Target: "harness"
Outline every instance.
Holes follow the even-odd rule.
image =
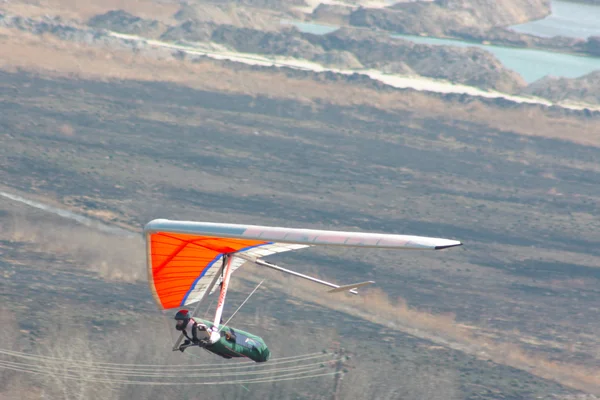
[[[192,329],[191,327],[192,333],[192,338],[190,338],[188,334],[186,329],[183,329],[182,332],[183,334],[186,338],[194,343],[198,342],[199,340],[197,336],[198,328],[198,324],[195,320],[191,319],[193,322]]]

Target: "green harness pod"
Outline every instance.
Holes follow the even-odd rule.
[[[235,358],[246,357],[256,362],[264,362],[268,360],[270,356],[270,351],[262,338],[244,331],[221,325],[219,327],[221,336],[220,340],[213,344],[205,347],[205,349],[213,353],[221,356],[225,358]],[[198,318],[193,318],[198,322],[205,324],[209,330],[215,325],[211,322]]]

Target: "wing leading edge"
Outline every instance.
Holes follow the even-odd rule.
[[[204,222],[176,221],[161,219],[157,219],[148,223],[145,228],[145,232],[156,232],[160,231],[220,238],[233,238],[293,244],[362,247],[402,249],[424,249],[439,250],[462,245],[460,241],[438,238],[407,235],[319,230],[307,229],[298,229],[250,225],[228,224]]]

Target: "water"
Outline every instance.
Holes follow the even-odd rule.
[[[600,6],[575,3],[564,1],[554,0],[552,3],[552,14],[544,19],[514,26],[510,29],[520,32],[542,37],[563,36],[586,39],[590,36],[600,36]]]
[[[572,55],[561,53],[540,50],[512,48],[499,46],[486,45],[455,40],[442,39],[405,35],[392,35],[392,37],[397,37],[417,43],[421,43],[435,45],[449,45],[461,47],[467,47],[472,46],[484,49],[495,55],[502,64],[518,73],[529,83],[548,75],[560,77],[575,78],[579,77],[600,69],[600,58],[589,57]]]

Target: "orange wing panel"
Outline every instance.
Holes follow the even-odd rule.
[[[149,241],[150,247],[149,252],[151,263],[149,274],[149,283],[160,305],[165,309],[179,307],[184,304],[189,294],[200,282],[215,263],[223,254],[236,252],[269,243],[265,241],[241,239],[211,237],[176,233],[156,232],[150,234]]]

